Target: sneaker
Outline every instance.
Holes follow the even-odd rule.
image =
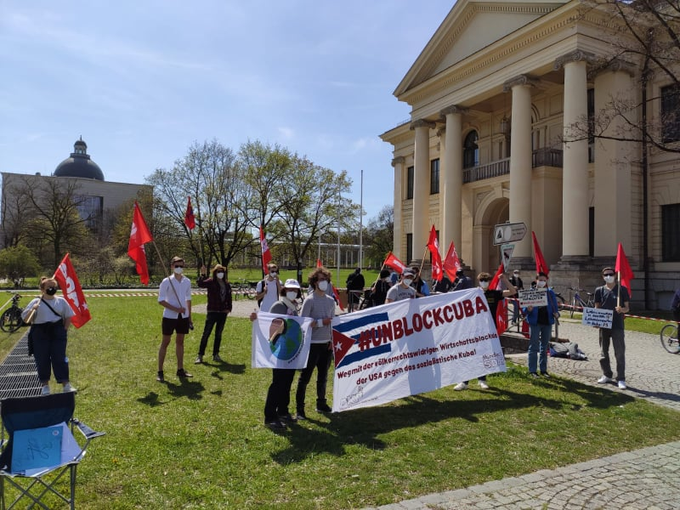
[[[297,421],[297,418],[288,413],[288,414],[283,415],[279,415],[278,417],[280,421],[289,423],[293,423]]]
[[[266,424],[269,428],[278,430],[285,429],[285,425],[279,420],[278,419],[266,423]]]
[[[461,391],[467,389],[468,385],[467,383],[463,382],[462,382],[458,384],[454,387],[455,392],[456,391]]]
[[[325,403],[320,403],[322,404],[317,404],[316,408],[317,412],[322,413],[327,413],[332,412],[332,408]]]
[[[178,369],[177,372],[177,377],[182,378],[190,378],[194,376],[183,369]]]
[[[163,371],[158,371],[156,379],[159,382],[164,382],[164,375]]]
[[[305,412],[302,410],[298,410],[296,414],[296,420],[298,421],[307,420],[307,418]]]
[[[614,383],[615,382],[613,379],[603,375],[597,381],[597,383],[602,384],[610,383]]]
[[[213,355],[213,359],[212,357],[213,362],[217,362],[222,363],[223,361],[221,357],[217,354],[218,355]]]
[[[486,381],[479,381],[479,385],[481,389],[485,389],[483,390],[489,389],[489,386]]]
[[[532,372],[529,374],[530,378],[534,379],[538,379],[539,377],[539,376],[536,372]]]
[[[546,378],[550,378],[551,376],[550,377],[549,373],[545,372],[541,372],[541,376],[542,376]]]
[[[42,396],[51,394],[50,393],[50,389],[49,385],[45,385],[43,386],[42,387],[40,395]]]
[[[70,383],[71,382],[66,382],[63,387],[63,391],[64,393],[73,392],[77,392],[76,388],[73,387]]]
[[[197,355],[196,360],[195,358],[194,364],[202,364],[203,362],[203,356],[201,355]]]
[[[619,389],[625,390],[626,388],[627,390],[627,386],[624,380],[619,380],[617,384]]]

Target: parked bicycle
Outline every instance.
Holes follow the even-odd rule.
[[[586,292],[587,299],[585,301],[578,292],[584,292],[586,289],[578,289],[570,287],[569,286],[569,290],[575,292],[574,296],[572,297],[570,309],[570,316],[572,319],[576,311],[581,311],[585,308],[594,308],[594,293]]]
[[[678,325],[674,322],[663,327],[660,333],[660,337],[661,343],[665,350],[673,354],[678,354],[680,351],[680,345],[678,337]]]
[[[21,297],[19,294],[15,294],[12,298],[12,305],[0,315],[0,329],[5,332],[11,333],[19,329],[23,325],[23,321],[21,315],[23,309],[17,305]]]

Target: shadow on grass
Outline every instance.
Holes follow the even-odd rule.
[[[680,395],[675,393],[649,391],[635,388],[635,387],[628,386],[628,390],[641,398],[653,398],[657,399],[670,401],[675,402],[680,402]]]
[[[205,388],[203,384],[197,381],[190,381],[185,379],[181,379],[179,384],[170,382],[166,380],[163,384],[167,386],[169,393],[175,398],[186,398],[190,400],[198,400],[202,399]],[[167,402],[160,401],[158,393],[151,391],[145,396],[137,399],[137,401],[150,407],[155,407],[166,403]]]
[[[575,394],[583,404],[565,401],[558,395],[554,398],[528,393],[522,393],[508,389],[507,381],[502,383],[500,378],[517,378],[529,382],[528,376],[517,371],[497,378],[500,387],[493,387],[487,390],[468,390],[464,395],[452,392],[436,398],[424,394],[416,395],[402,399],[395,405],[366,408],[328,415],[330,422],[315,420],[310,416],[308,422],[326,430],[310,429],[295,424],[284,434],[291,443],[287,448],[272,454],[272,460],[281,464],[301,461],[310,456],[325,453],[339,456],[344,455],[346,445],[359,444],[374,450],[384,449],[386,445],[378,436],[404,428],[410,428],[451,419],[461,419],[473,423],[479,422],[479,415],[526,409],[541,408],[576,411],[584,407],[603,409],[624,405],[636,401],[632,396],[582,384],[574,381],[556,378],[530,382],[538,387],[533,393],[543,393],[550,391]]]

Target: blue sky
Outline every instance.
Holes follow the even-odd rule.
[[[248,139],[281,145],[335,171],[347,170],[354,183],[352,197],[358,204],[360,197],[360,174],[364,170],[364,225],[386,205],[393,203],[393,178],[391,146],[378,139],[380,134],[409,118],[410,108],[391,94],[454,4],[449,0],[265,0],[261,1],[225,0],[120,0],[113,2],[74,0],[0,0],[0,172],[49,174],[73,151],[73,144],[82,134],[92,158],[102,169],[107,181],[140,183],[157,168],[171,168],[174,161],[184,156],[192,142],[215,139],[235,151]]]

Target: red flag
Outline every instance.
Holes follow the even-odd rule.
[[[615,266],[615,270],[619,275],[619,280],[621,285],[627,288],[630,296],[632,296],[631,285],[631,281],[634,277],[633,272],[629,264],[621,243],[619,243],[618,246],[616,262]]]
[[[321,259],[317,259],[316,267],[318,268],[319,267],[323,267]]]
[[[489,289],[501,290],[500,280],[500,276],[504,273],[504,265],[502,262],[494,275],[489,285]]]
[[[534,250],[536,267],[536,273],[538,274],[542,272],[547,276],[549,273],[549,269],[541,251],[537,238],[534,232],[532,230],[532,234]]]
[[[507,328],[507,304],[505,299],[500,299],[497,305],[495,321],[498,335],[501,335]],[[504,272],[504,265],[502,262],[494,275],[489,285],[489,289],[502,290],[500,277]]]
[[[333,293],[336,301],[341,310],[343,311],[345,310],[342,304],[338,290],[335,286],[332,286]],[[322,266],[317,266],[320,267]]]
[[[392,268],[400,274],[406,269],[406,265],[398,259],[395,255],[390,252],[384,262],[382,266],[387,266]]]
[[[446,273],[452,282],[455,280],[457,271],[461,268],[460,260],[455,249],[453,241],[450,244],[447,254],[443,262],[443,269]]]
[[[437,281],[441,281],[443,277],[443,273],[442,262],[441,257],[439,251],[439,246],[436,231],[433,224],[427,245],[432,257],[432,276],[433,280]]]
[[[79,328],[91,319],[91,316],[82,289],[75,271],[70,260],[68,252],[59,265],[53,276],[58,283],[66,300],[74,313],[71,322],[75,328]]]
[[[195,229],[196,224],[190,197],[189,195],[184,221],[185,225],[191,230]]]
[[[142,284],[147,285],[149,281],[149,277],[145,252],[144,248],[144,244],[153,240],[153,239],[136,201],[134,207],[133,219],[128,248],[128,254],[136,263],[136,269]]]
[[[266,240],[263,227],[261,224],[260,229],[260,240],[262,255],[262,266],[265,273],[267,272],[267,265],[272,259],[271,253]]]

